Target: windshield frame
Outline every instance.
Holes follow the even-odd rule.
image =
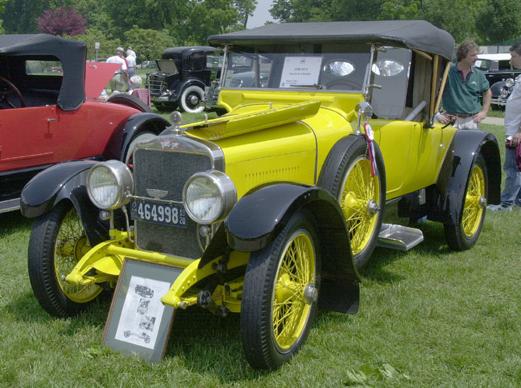
[[[366,67],[363,71],[362,83],[360,88],[345,90],[325,89],[319,84],[307,87],[265,87],[233,87],[225,84],[228,77],[230,56],[234,53],[244,52],[250,55],[260,56],[263,54],[258,52],[255,46],[251,47],[255,50],[253,52],[239,51],[241,50],[234,51],[232,48],[233,45],[224,45],[223,54],[224,55],[222,71],[219,83],[220,89],[227,90],[240,90],[263,91],[304,92],[336,93],[363,94],[367,100],[369,89],[368,85],[370,79],[372,63],[374,59],[374,44],[369,44],[367,53],[369,61]],[[280,53],[282,54],[298,56],[306,53]],[[310,56],[314,55],[310,52]],[[259,61],[257,59],[257,65]]]

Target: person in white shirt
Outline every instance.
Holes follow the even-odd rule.
[[[106,63],[113,63],[120,64],[120,68],[116,71],[114,76],[110,83],[110,88],[112,92],[116,90],[122,92],[128,90],[128,69],[127,62],[124,56],[125,52],[122,47],[118,47],[114,56],[109,57],[106,61]]]
[[[131,78],[134,74],[135,76],[136,66],[136,61],[137,57],[135,52],[129,47],[126,52],[127,56],[126,55],[126,60],[128,68],[128,74]]]
[[[506,176],[505,183],[505,187],[501,195],[501,203],[498,205],[489,205],[488,209],[494,211],[511,211],[514,205],[521,206],[521,171],[518,170],[515,160],[515,152],[516,148],[521,142],[521,75],[516,77],[514,86],[512,91],[506,102],[504,119],[506,139],[506,143],[504,170]],[[517,69],[521,69],[521,40],[510,47],[511,61],[511,65]]]

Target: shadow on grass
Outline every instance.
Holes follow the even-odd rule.
[[[87,326],[98,325],[105,322],[110,307],[111,293],[105,292],[82,312],[75,316],[68,318],[61,318],[50,315],[41,307],[36,298],[32,292],[27,292],[20,295],[4,306],[3,310],[17,320],[24,322],[50,322],[62,319],[69,319],[73,323],[67,332],[62,334],[70,335],[74,335],[78,329]]]
[[[409,256],[411,251],[401,251],[377,247],[373,253],[368,265],[361,273],[363,278],[367,278],[378,283],[391,283],[403,280],[403,277],[389,270],[389,266],[394,262],[405,258]],[[424,241],[412,249],[416,255],[422,256],[439,257],[444,257],[452,252],[447,246],[445,238],[442,224],[433,222],[414,226],[422,230],[424,237]]]
[[[33,220],[25,218],[21,215],[19,211],[14,211],[8,213],[0,214],[0,238],[4,237],[23,230],[29,228],[32,224]]]
[[[172,329],[169,344],[166,354],[166,358],[173,357],[180,357],[188,369],[218,378],[221,383],[231,383],[254,379],[264,372],[252,370],[247,361],[243,352],[240,333],[240,314],[232,314],[224,318],[218,317],[200,308],[193,308],[186,311],[177,311]]]

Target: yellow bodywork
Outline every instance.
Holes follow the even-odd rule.
[[[324,92],[223,90],[220,95],[220,105],[226,107],[229,113],[221,118],[194,123],[184,126],[189,136],[214,142],[224,151],[225,171],[235,184],[239,198],[258,187],[269,183],[286,182],[308,185],[316,185],[323,165],[331,149],[339,139],[356,132],[358,121],[356,105],[364,100],[363,94]],[[443,128],[438,123],[429,129],[421,122],[397,120],[375,120],[370,121],[383,156],[386,170],[387,191],[386,199],[392,199],[435,183],[448,148],[456,131],[451,127]],[[192,286],[216,272],[215,266],[224,259],[220,257],[199,269],[200,259],[192,260],[154,252],[136,250],[130,234],[111,230],[111,239],[92,248],[78,263],[65,280],[74,284],[83,285],[107,282],[114,285],[119,275],[126,257],[184,268],[162,300],[165,304],[178,308],[185,308],[197,303],[197,297]],[[239,312],[243,284],[239,278],[215,288],[211,299],[233,312]],[[226,260],[227,269],[245,266],[250,258],[246,253],[232,252]]]

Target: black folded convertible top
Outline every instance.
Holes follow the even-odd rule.
[[[82,42],[68,40],[48,34],[26,34],[14,35],[0,35],[0,56],[56,57],[61,62],[63,70],[63,79],[58,100],[58,105],[65,110],[71,110],[79,107],[85,98],[84,86],[85,75],[86,45]]]
[[[208,40],[209,44],[213,45],[236,44],[240,45],[255,44],[268,44],[276,42],[314,42],[337,41],[351,41],[388,44],[397,43],[410,48],[440,55],[448,59],[452,58],[454,46],[454,38],[446,31],[438,28],[423,20],[392,20],[386,21],[321,22],[271,24],[252,29],[224,34],[210,36]]]

